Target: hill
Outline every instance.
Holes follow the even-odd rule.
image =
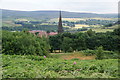
[[[2,18],[4,19],[8,19],[23,18],[28,18],[41,19],[45,19],[58,18],[59,14],[59,11],[20,11],[12,10],[0,9],[0,11],[2,11]],[[117,18],[118,17],[117,14],[103,14],[89,13],[82,13],[72,12],[62,11],[62,17],[67,18],[85,18],[96,17],[111,18]],[[1,16],[1,13],[0,14]]]

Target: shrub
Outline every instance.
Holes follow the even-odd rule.
[[[102,59],[117,59],[119,57],[118,54],[120,52],[116,52],[103,50],[102,55],[101,53]],[[82,51],[84,55],[88,56],[97,55],[98,57],[98,50],[92,50],[86,49],[88,50],[84,50]]]
[[[74,61],[75,60],[80,60],[77,58],[72,58],[74,59],[70,59]]]
[[[66,51],[69,52],[73,52],[73,48],[71,47]]]
[[[108,51],[104,51],[103,54],[104,52],[103,58],[106,59],[117,59],[118,57],[118,52]]]
[[[102,59],[103,51],[103,47],[101,46],[97,48],[97,52],[96,57],[97,55],[96,59]]]
[[[95,55],[96,54],[96,50],[92,50],[88,49],[86,50],[84,50],[82,51],[84,55],[89,56]]]

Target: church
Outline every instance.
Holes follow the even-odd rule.
[[[46,37],[55,35],[63,33],[64,31],[62,24],[62,20],[61,11],[59,13],[59,17],[58,28],[57,32],[52,32],[48,33],[45,31],[39,30],[35,30],[29,31],[29,32],[34,34],[34,36],[37,32],[39,37],[45,36]]]
[[[60,12],[60,13],[58,25],[58,34],[60,34],[64,32],[63,28],[62,23],[61,11]]]

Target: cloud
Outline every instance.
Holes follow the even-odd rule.
[[[5,9],[20,10],[28,11],[41,10],[60,10],[60,9],[62,10],[76,12],[89,12],[104,13],[117,13],[117,7],[118,9],[117,5],[119,0],[3,0],[2,3],[2,8]]]

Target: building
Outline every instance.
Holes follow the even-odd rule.
[[[62,23],[61,11],[60,12],[58,25],[58,34],[60,34],[64,32],[63,28]]]
[[[38,30],[33,30],[28,32],[35,34],[34,35],[36,35],[37,32],[39,34],[37,34],[40,38],[41,37],[46,36],[44,37],[52,36],[58,34],[57,32],[53,32],[47,33],[46,31]]]
[[[55,32],[51,32],[47,34],[50,36],[57,35],[59,33]]]

